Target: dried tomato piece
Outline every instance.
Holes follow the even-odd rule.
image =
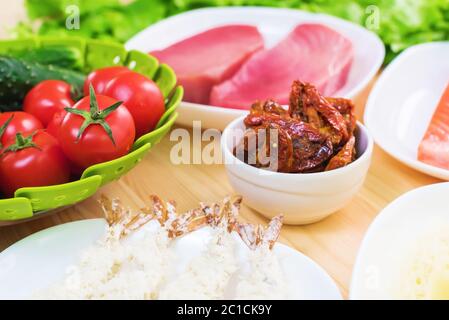
[[[355,159],[355,140],[353,133],[356,127],[356,120],[353,103],[349,100],[341,98],[325,98],[321,96],[314,86],[296,80],[292,86],[289,109],[287,110],[273,100],[269,100],[264,103],[260,102],[253,104],[249,115],[243,120],[247,129],[243,138],[234,150],[234,155],[251,165],[261,168],[288,173],[309,173],[335,169],[347,165]]]
[[[356,127],[356,123],[355,106],[351,100],[343,98],[337,98],[327,97],[326,100],[343,115],[344,119],[345,119],[348,130],[348,132],[351,136],[353,134]]]
[[[290,98],[289,112],[291,117],[300,119],[310,124],[324,134],[330,137],[335,147],[343,142],[348,140],[349,134],[345,119],[341,113],[319,93],[315,87],[308,83],[304,83],[299,81],[295,81],[292,86]]]
[[[286,131],[292,136],[293,148],[293,165],[289,172],[300,173],[308,172],[322,166],[333,154],[333,145],[331,140],[311,126],[303,122],[292,122],[290,128]]]
[[[253,104],[250,110],[250,116],[245,118],[244,122],[247,127],[252,127],[260,125],[265,121],[267,116],[280,117],[284,118],[286,117],[290,118],[288,111],[275,101],[271,100],[268,100],[264,103],[259,101]]]
[[[293,167],[294,161],[294,153],[293,140],[286,127],[281,127],[281,125],[277,123],[271,123],[267,128],[266,133],[269,138],[266,144],[265,148],[266,152],[265,157],[270,159],[269,168],[278,172],[291,172]]]
[[[260,167],[287,173],[297,173],[309,171],[325,164],[332,155],[333,151],[332,141],[313,127],[303,121],[296,119],[282,118],[278,116],[268,115],[257,115],[259,121],[256,127],[246,132],[240,146],[235,149],[234,154],[238,154],[236,150],[245,150],[245,162]],[[254,115],[249,115],[247,118],[251,119]],[[251,123],[254,121],[251,120],[244,123]]]
[[[325,170],[328,171],[333,170],[344,167],[351,163],[355,160],[356,155],[355,142],[356,141],[354,136],[351,136],[351,137],[348,141],[343,147],[329,162]]]

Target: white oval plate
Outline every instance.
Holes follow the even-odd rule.
[[[0,299],[27,299],[37,290],[46,288],[58,281],[63,279],[67,268],[76,263],[81,251],[91,245],[104,234],[106,223],[104,219],[92,219],[68,223],[47,229],[34,234],[18,242],[7,249],[0,254]],[[289,284],[289,296],[293,299],[317,299],[340,300],[342,297],[336,285],[327,273],[308,257],[282,244],[277,244],[273,250],[279,259]],[[207,240],[211,234],[210,229],[204,228],[179,239],[176,245],[177,255],[183,264],[207,246]],[[241,246],[245,246],[240,239]]]
[[[447,203],[447,199],[449,192],[449,183],[440,183],[413,190],[405,194],[394,201],[379,214],[369,228],[360,247],[353,272],[350,291],[350,299],[378,299],[387,300],[396,298],[393,293],[396,288],[398,277],[398,269],[404,261],[404,252],[410,249],[410,244],[416,243],[420,235],[425,235],[434,230],[435,226],[440,226],[444,223],[449,225],[449,213]]]
[[[298,24],[308,22],[320,23],[335,29],[350,39],[354,47],[355,57],[347,83],[336,95],[348,98],[353,98],[363,89],[374,76],[382,65],[385,53],[384,45],[375,34],[355,24],[331,16],[306,12],[297,10],[256,7],[231,7],[229,8],[212,8],[195,10],[177,15],[164,20],[145,29],[129,40],[126,44],[127,50],[136,49],[146,52],[165,48],[179,41],[211,28],[228,24],[250,24],[258,27],[265,40],[266,47],[272,47],[286,36]],[[248,112],[243,110],[235,110],[184,102],[179,107],[178,123],[187,126],[192,126],[192,121],[199,120],[204,128],[215,128],[223,130],[229,122]]]
[[[418,161],[417,156],[418,147],[425,133],[444,90],[449,80],[449,42],[434,42],[415,46],[406,50],[400,55],[384,70],[369,96],[365,111],[364,122],[373,135],[376,143],[384,150],[398,160],[415,169],[438,178],[449,180],[449,170],[435,167],[422,162]]]

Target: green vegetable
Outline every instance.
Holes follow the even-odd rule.
[[[151,24],[167,16],[168,12],[167,5],[170,1],[164,0],[134,0],[124,6],[123,1],[113,0],[53,0],[49,1],[33,0],[26,0],[26,6],[30,19],[41,19],[42,23],[38,30],[39,35],[53,36],[57,37],[68,36],[78,36],[88,38],[93,38],[111,40],[121,42],[125,42],[136,33]],[[28,37],[34,33],[32,23],[21,22],[16,29],[16,34],[20,37]],[[79,10],[80,15],[79,20],[79,28],[67,28],[66,21],[73,21],[72,19],[76,13],[70,5],[76,5]]]
[[[109,7],[115,7],[120,4],[120,0],[94,0],[96,1],[88,0],[48,0],[44,1],[40,0],[27,0],[25,3],[28,13],[31,18],[50,17],[60,18],[65,16],[68,6],[73,5],[78,6],[83,13],[86,13]]]
[[[58,36],[75,35],[92,38],[113,39],[120,42],[125,42],[136,33],[151,24],[165,17],[185,11],[202,7],[217,6],[268,6],[292,8],[333,15],[355,22],[377,33],[385,43],[387,50],[386,63],[407,47],[423,42],[445,40],[449,40],[449,0],[289,0],[135,0],[130,3],[126,4],[117,0],[51,0],[47,1],[35,0],[25,0],[30,19],[42,18],[42,24],[37,34]],[[81,14],[79,31],[66,29],[67,9],[70,4],[78,5]],[[22,23],[16,28],[17,36],[28,36],[34,32],[30,24]]]
[[[20,109],[25,96],[30,89],[41,81],[50,79],[66,81],[72,85],[74,99],[81,98],[85,75],[74,71],[48,65],[44,65],[37,63],[29,62],[6,56],[0,56],[0,111],[11,111]]]
[[[32,49],[11,50],[6,55],[19,59],[31,62],[35,62],[46,65],[53,65],[59,67],[75,70],[81,70],[83,66],[83,62],[84,58],[81,52],[77,48],[65,46],[52,46],[48,47],[43,47]]]

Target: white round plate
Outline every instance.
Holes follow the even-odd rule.
[[[229,8],[211,8],[194,10],[171,17],[153,25],[140,32],[126,43],[127,50],[136,49],[147,52],[165,48],[179,41],[214,27],[229,24],[247,24],[257,26],[264,38],[266,47],[272,47],[286,36],[298,24],[308,22],[321,23],[336,30],[350,39],[354,47],[355,56],[347,84],[335,95],[352,99],[362,90],[374,76],[382,65],[385,53],[384,45],[375,34],[355,24],[331,16],[306,12],[297,10],[256,7],[231,7]],[[178,123],[187,126],[192,126],[192,121],[199,120],[204,128],[215,128],[223,130],[229,122],[247,113],[247,111],[229,109],[183,102],[179,108]]]
[[[435,226],[449,225],[449,213],[447,203],[447,199],[449,192],[449,183],[440,183],[413,190],[400,197],[393,202],[380,213],[369,228],[360,247],[353,272],[350,291],[350,299],[377,299],[387,300],[396,298],[394,292],[397,288],[398,277],[400,268],[404,261],[404,252],[410,252],[410,246],[415,243],[420,236],[426,235],[435,230]]]
[[[405,164],[422,172],[444,180],[449,180],[449,170],[438,168],[418,161],[417,156],[418,147],[427,129],[438,103],[449,80],[449,42],[437,42],[418,45],[407,49],[392,62],[384,71],[377,82],[370,95],[365,109],[364,122],[373,135],[376,143],[389,154]]]
[[[37,290],[46,288],[58,281],[62,280],[68,267],[76,263],[82,250],[93,244],[104,234],[106,223],[104,219],[92,219],[68,223],[44,230],[30,236],[18,242],[7,249],[0,254],[0,299],[27,299]],[[337,300],[342,299],[339,289],[327,273],[313,261],[299,252],[281,244],[277,244],[273,250],[278,257],[289,284],[289,296],[293,299],[318,299]],[[180,261],[184,264],[206,247],[208,239],[211,235],[210,228],[203,228],[179,239],[176,245],[176,251]],[[240,239],[241,247],[245,246]]]

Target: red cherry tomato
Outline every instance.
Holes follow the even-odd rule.
[[[5,112],[0,114],[0,148],[7,143],[7,142],[15,137],[17,133],[30,134],[40,129],[44,128],[41,122],[37,118],[30,114],[19,111],[14,112]]]
[[[62,110],[62,111],[55,113],[52,119],[48,125],[46,129],[47,133],[51,134],[54,137],[58,139],[59,139],[59,132],[62,122],[64,118],[67,113],[65,110]]]
[[[54,114],[62,110],[66,107],[73,106],[74,102],[71,98],[71,86],[67,82],[56,80],[45,80],[38,84],[29,91],[25,97],[23,110],[33,115],[40,120],[45,127],[49,124]]]
[[[92,85],[97,95],[98,94],[103,95],[107,84],[115,77],[123,73],[130,72],[129,68],[122,66],[116,66],[112,67],[108,67],[96,70],[90,73],[87,78],[84,84],[84,95],[87,96],[89,95],[89,87],[92,83]]]
[[[164,98],[159,88],[153,81],[142,75],[135,72],[127,72],[119,75],[109,82],[104,93],[106,95],[123,102],[133,116],[136,127],[136,136],[137,138],[153,130],[165,111]]]
[[[135,127],[133,119],[126,107],[115,99],[101,95],[95,96],[92,88],[91,96],[82,98],[73,108],[66,108],[67,114],[63,120],[59,132],[59,140],[64,152],[72,163],[75,171],[84,169],[92,165],[103,162],[112,160],[127,154],[130,150],[134,141],[135,135]]]
[[[23,187],[34,187],[61,184],[69,182],[70,176],[70,168],[67,160],[61,149],[59,144],[55,138],[42,130],[27,136],[18,133],[15,140],[10,140],[8,144],[3,148],[0,157],[0,191],[7,197],[13,197],[16,190]]]

